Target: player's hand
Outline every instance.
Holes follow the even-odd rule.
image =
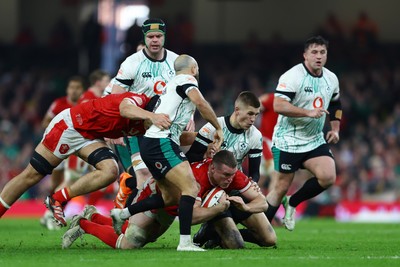
[[[242,211],[246,211],[250,209],[249,208],[242,198],[243,197],[237,196],[228,196],[227,198],[231,203],[232,204],[237,208]]]
[[[216,130],[214,134],[214,143],[217,150],[219,150],[224,140],[223,133],[222,129],[218,129],[220,130]]]
[[[195,130],[195,123],[193,119],[190,119],[187,125],[186,126],[185,131],[192,132],[196,131]]]
[[[335,131],[332,130],[327,132],[326,137],[327,143],[331,143],[335,144],[339,142],[340,138],[339,137],[339,133]]]
[[[230,202],[227,198],[227,197],[226,193],[224,193],[219,200],[219,203],[216,205],[221,207],[221,212],[227,211],[230,206]]]
[[[316,109],[309,110],[308,113],[308,117],[315,118],[319,118],[323,116],[324,114],[328,114],[330,113],[326,110],[322,108],[314,108]]]
[[[153,113],[151,120],[153,124],[154,125],[163,130],[165,130],[169,128],[171,124],[171,120],[170,120],[168,115],[167,114],[159,113]]]
[[[121,137],[116,139],[104,138],[107,143],[111,145],[117,145],[126,146],[125,141],[124,143],[124,139],[125,138]]]
[[[211,142],[207,147],[207,150],[204,156],[206,158],[213,158],[213,157],[219,150],[219,149],[215,144],[215,140],[212,144]]]
[[[261,193],[261,189],[258,184],[258,183],[252,180],[251,181],[251,188],[257,192],[257,193]]]

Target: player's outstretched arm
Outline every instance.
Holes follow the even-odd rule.
[[[330,114],[327,110],[320,108],[318,108],[310,110],[297,107],[291,104],[287,99],[280,97],[275,97],[273,106],[276,113],[289,117],[304,117],[319,118],[326,114]]]
[[[121,103],[119,107],[120,112],[121,116],[132,120],[150,120],[153,124],[161,129],[167,129],[169,128],[171,124],[171,120],[170,120],[168,115],[166,114],[161,113],[157,114],[143,109],[137,106],[129,100],[128,99],[124,99]]]
[[[268,205],[264,196],[253,187],[250,187],[249,189],[242,193],[242,196],[248,200],[249,202],[247,203],[246,204],[240,196],[228,196],[228,198],[227,198],[231,203],[231,205],[233,205],[239,209],[246,212],[255,213],[263,212],[267,211]]]
[[[201,115],[204,119],[213,125],[216,130],[214,140],[219,148],[223,141],[223,135],[221,126],[220,126],[215,113],[211,106],[204,98],[200,91],[196,88],[191,90],[187,94],[191,101],[195,104]]]

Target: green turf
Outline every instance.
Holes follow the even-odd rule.
[[[125,266],[140,267],[155,266],[168,267],[191,266],[214,267],[237,267],[273,266],[277,267],[310,266],[338,267],[343,266],[400,266],[400,228],[398,224],[353,224],[337,223],[332,220],[302,220],[297,223],[295,231],[289,232],[282,228],[277,228],[278,242],[277,249],[267,249],[248,244],[246,249],[240,250],[228,250],[216,249],[205,252],[176,252],[178,234],[177,223],[162,237],[155,243],[149,245],[142,249],[126,251],[111,249],[92,236],[85,235],[84,241],[77,240],[70,249],[61,250],[61,237],[65,230],[55,231],[49,231],[41,227],[37,219],[0,219],[0,267],[17,266],[50,266],[55,267],[68,266],[72,267],[79,266]],[[199,227],[193,227],[194,232]]]

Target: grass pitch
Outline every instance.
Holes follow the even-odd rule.
[[[47,266],[58,267],[67,266],[71,267],[80,266],[121,266],[144,267],[153,266],[170,267],[190,266],[223,267],[274,266],[278,267],[311,266],[337,267],[342,266],[375,266],[400,266],[400,228],[398,224],[369,224],[337,223],[333,220],[319,219],[303,219],[297,223],[295,231],[289,232],[283,228],[276,228],[278,239],[278,245],[276,249],[268,248],[260,248],[251,244],[246,244],[248,248],[241,250],[228,250],[216,249],[203,252],[177,252],[176,248],[178,241],[178,223],[174,223],[172,228],[156,242],[148,245],[142,249],[125,251],[112,249],[94,237],[85,234],[83,243],[78,239],[69,250],[61,250],[61,237],[66,229],[58,231],[49,231],[40,226],[38,219],[16,219],[6,218],[0,220],[0,267],[12,267]],[[193,227],[193,233],[199,228]]]

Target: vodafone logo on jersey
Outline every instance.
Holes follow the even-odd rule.
[[[320,97],[318,97],[314,99],[313,103],[313,107],[316,108],[322,108],[324,105],[323,99]]]
[[[163,81],[156,81],[158,82],[154,83],[153,90],[155,94],[160,95],[161,95],[166,85],[167,84]]]

